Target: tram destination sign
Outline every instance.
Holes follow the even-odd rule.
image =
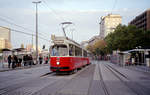
[[[53,43],[62,44],[64,43],[64,40],[54,40]]]

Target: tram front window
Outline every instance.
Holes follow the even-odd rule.
[[[67,56],[68,54],[68,50],[66,45],[56,45],[52,47],[51,57],[52,56]]]

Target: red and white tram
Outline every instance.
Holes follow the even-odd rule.
[[[54,72],[68,72],[77,71],[77,69],[79,69],[85,66],[90,64],[89,59],[87,56],[87,51],[80,46],[81,45],[72,40],[66,37],[57,37],[53,36],[52,41],[53,39],[53,44],[50,49],[51,56],[50,59],[50,70]]]

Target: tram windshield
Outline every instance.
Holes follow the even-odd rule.
[[[68,50],[66,45],[54,45],[52,48],[51,56],[67,56],[68,54]]]

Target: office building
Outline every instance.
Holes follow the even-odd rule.
[[[150,9],[147,10],[134,18],[129,24],[131,25],[135,25],[136,27],[145,31],[150,30]]]
[[[2,38],[6,39],[11,42],[11,33],[9,28],[4,27],[0,26],[0,38]]]
[[[1,38],[0,39],[0,49],[5,49],[3,48],[11,49],[11,44],[7,39]]]
[[[8,48],[9,50],[11,47],[11,36],[10,29],[5,27],[0,26],[0,49]]]
[[[122,17],[120,15],[108,14],[107,16],[103,16],[101,17],[100,28],[100,34],[99,34],[102,39],[106,37],[109,33],[113,32],[118,25],[122,23]]]

